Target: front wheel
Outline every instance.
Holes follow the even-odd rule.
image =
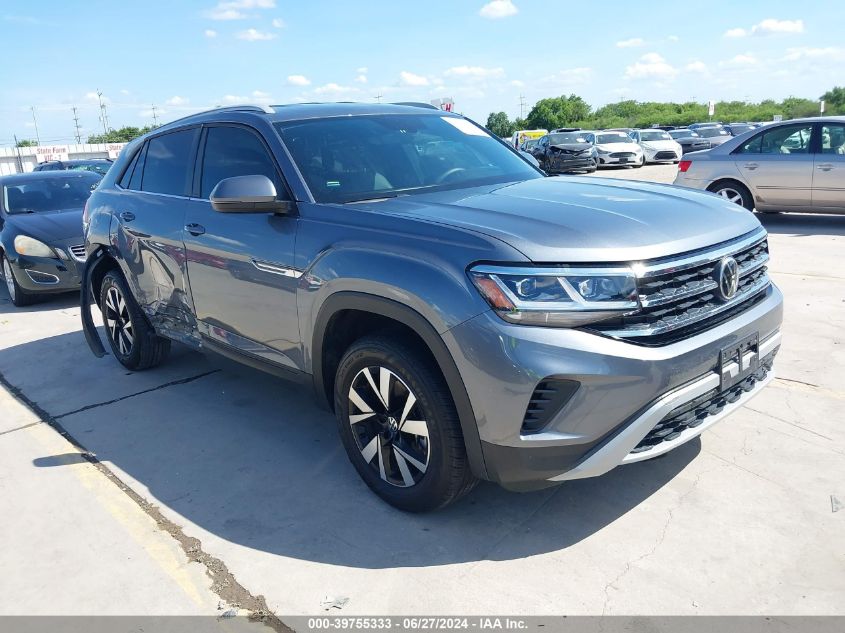
[[[6,256],[2,255],[2,268],[4,281],[11,301],[17,307],[21,307],[29,305],[37,299],[37,295],[27,294],[20,286],[17,282],[12,271],[11,264]]]
[[[455,501],[474,487],[476,481],[469,466],[458,416],[447,385],[433,361],[420,350],[391,338],[371,336],[360,339],[347,350],[338,367],[335,384],[335,409],[340,435],[349,459],[367,485],[386,502],[404,511],[423,512],[441,508]]]
[[[754,205],[751,193],[744,185],[734,182],[725,182],[709,188],[710,191],[729,201],[744,207],[749,210],[753,210]]]
[[[130,370],[137,371],[153,367],[159,364],[169,355],[170,341],[157,335],[144,316],[131,294],[123,277],[116,271],[112,270],[105,275],[100,290],[100,306],[108,340],[113,353],[120,363]]]

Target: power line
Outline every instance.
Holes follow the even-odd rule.
[[[76,140],[77,144],[81,144],[80,128],[78,115],[77,112],[77,107],[73,105],[72,110],[74,115],[73,120],[74,118],[75,132]]]

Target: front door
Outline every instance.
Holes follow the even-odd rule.
[[[273,180],[280,198],[287,197],[281,176],[271,153],[259,135],[248,127],[229,124],[206,126],[201,142],[197,180],[199,196],[188,201],[184,235],[189,282],[201,334],[215,341],[284,366],[298,367],[299,332],[296,305],[296,293],[300,272],[293,267],[297,216],[266,213],[220,213],[213,210],[209,201],[210,192],[222,179],[237,176],[261,174]]]
[[[817,211],[837,213],[845,212],[845,124],[821,124],[821,130],[819,150],[815,157],[813,180],[813,208]]]
[[[769,208],[794,208],[798,210],[809,210],[811,204],[814,157],[811,147],[813,125],[806,123],[776,127],[756,135],[738,149],[735,155],[737,168],[750,186],[757,207],[762,209]]]

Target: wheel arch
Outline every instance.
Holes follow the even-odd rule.
[[[429,321],[414,309],[390,299],[355,291],[342,291],[329,296],[321,307],[314,325],[311,349],[314,388],[318,401],[325,407],[333,411],[334,374],[340,358],[347,346],[362,335],[373,332],[396,331],[413,336],[416,341],[433,360],[444,377],[455,405],[460,422],[467,454],[473,473],[480,478],[488,479],[476,419],[466,388],[454,358],[439,334]],[[350,327],[350,314],[356,321],[356,326]],[[343,332],[342,336],[336,336],[335,331]]]

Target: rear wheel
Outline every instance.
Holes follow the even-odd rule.
[[[730,181],[716,184],[708,189],[710,191],[729,201],[744,207],[749,210],[753,210],[754,205],[751,193],[745,186],[739,183]]]
[[[11,264],[6,256],[2,255],[2,270],[5,283],[10,299],[15,306],[21,307],[32,304],[39,296],[26,293],[18,284],[13,274]]]
[[[100,305],[107,336],[112,352],[122,365],[133,371],[146,369],[160,364],[169,354],[170,340],[157,336],[128,290],[125,280],[117,271],[112,270],[104,276],[100,291]]]
[[[420,512],[441,508],[458,499],[474,487],[476,480],[469,467],[457,413],[444,379],[430,358],[415,348],[386,337],[374,336],[360,339],[348,349],[338,367],[335,384],[335,408],[340,435],[349,459],[367,485],[385,501],[402,510]]]

